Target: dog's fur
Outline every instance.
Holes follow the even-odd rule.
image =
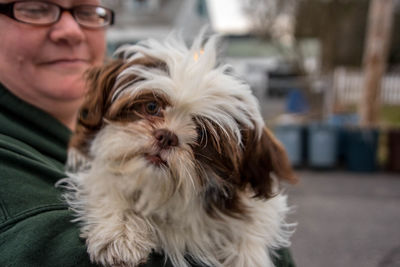
[[[189,49],[179,38],[169,37],[163,42],[149,40],[120,50],[120,58],[102,67],[92,70],[89,75],[90,87],[87,98],[82,108],[76,132],[71,140],[68,165],[69,177],[61,182],[69,191],[64,195],[82,225],[81,234],[86,240],[91,260],[104,265],[135,266],[145,261],[151,251],[163,252],[175,266],[188,266],[187,259],[211,266],[250,267],[273,266],[271,252],[280,247],[289,245],[290,227],[284,221],[288,210],[285,196],[280,193],[279,179],[295,182],[295,178],[283,148],[265,126],[259,111],[257,102],[248,85],[229,73],[229,66],[218,65],[216,45],[218,38],[214,36],[206,40],[199,36]]]

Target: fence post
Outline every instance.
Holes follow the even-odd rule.
[[[390,41],[393,17],[393,0],[371,0],[369,10],[365,49],[364,54],[364,73],[363,92],[359,107],[360,119],[361,126],[372,126],[378,122],[378,118],[380,99],[381,80],[386,68],[386,64]]]

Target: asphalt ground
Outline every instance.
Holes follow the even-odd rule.
[[[371,174],[365,174],[337,171],[311,171],[297,170],[301,181],[295,186],[287,186],[286,190],[289,197],[289,203],[294,208],[293,212],[289,217],[289,222],[297,222],[298,226],[293,236],[291,250],[297,267],[400,267],[400,174],[378,172]]]

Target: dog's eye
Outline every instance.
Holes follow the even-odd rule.
[[[145,103],[144,106],[146,113],[150,115],[158,115],[160,112],[160,105],[155,101],[150,101],[152,102]]]
[[[80,112],[80,119],[84,120],[87,119],[89,112],[87,108],[83,108]]]

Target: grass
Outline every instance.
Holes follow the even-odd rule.
[[[391,127],[400,127],[400,106],[383,106],[381,107],[380,116],[381,120],[383,125]]]
[[[385,166],[389,160],[388,149],[388,138],[385,130],[389,129],[398,128],[400,127],[400,106],[389,105],[381,106],[380,113],[380,124],[384,127],[379,139],[378,152],[377,158],[381,166]]]

